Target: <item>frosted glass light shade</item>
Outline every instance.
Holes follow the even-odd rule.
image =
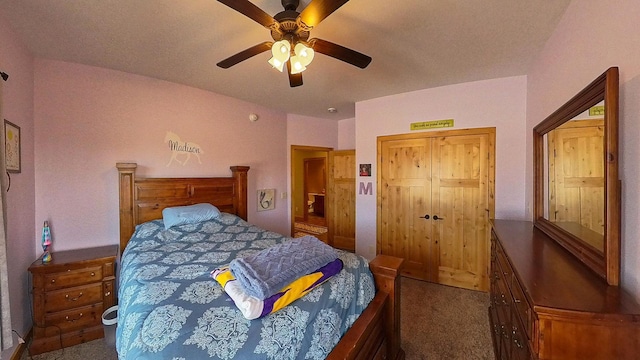
[[[271,50],[272,52],[272,56],[268,62],[275,68],[281,72],[283,71],[284,65],[289,59],[291,46],[287,40],[281,40],[276,42],[272,46]]]
[[[302,72],[302,71],[306,70],[306,66],[304,66],[299,56],[293,56],[291,59],[291,74],[297,74]]]
[[[274,57],[272,57],[268,62],[271,66],[278,70],[278,71],[283,72],[285,62],[282,62]]]
[[[310,64],[313,59],[314,55],[314,50],[302,43],[297,43],[294,48],[295,55],[291,57],[291,74],[296,74],[300,73],[305,70],[306,70],[306,66]]]
[[[306,66],[310,64],[314,57],[315,52],[314,51],[311,47],[307,47],[305,44],[301,43],[297,43],[294,48],[295,55],[299,58],[303,66]]]

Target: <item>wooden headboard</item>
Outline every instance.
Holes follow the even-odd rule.
[[[167,207],[189,205],[200,203],[211,203],[223,212],[235,214],[243,219],[247,220],[247,180],[248,166],[231,166],[232,177],[188,178],[137,178],[136,173],[137,163],[116,163],[119,174],[119,211],[120,233],[120,252],[122,253],[133,233],[136,225],[152,220],[162,218],[162,210]]]

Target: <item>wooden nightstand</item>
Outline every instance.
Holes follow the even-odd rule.
[[[56,252],[52,253],[53,261],[44,265],[39,257],[28,269],[32,275],[33,313],[33,340],[30,346],[30,351],[32,355],[54,350],[104,337],[101,319],[103,311],[116,303],[115,283],[116,259],[118,252],[118,245]]]

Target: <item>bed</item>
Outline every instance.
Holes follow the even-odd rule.
[[[216,308],[194,301],[186,308],[183,291],[171,296],[184,297],[175,301],[166,294],[155,300],[139,300],[133,295],[149,291],[143,286],[148,278],[157,276],[153,271],[172,277],[170,281],[160,280],[162,292],[173,287],[190,288],[197,294],[206,280],[213,286],[215,281],[194,275],[192,279],[188,273],[201,275],[232,258],[285,240],[281,235],[256,228],[247,222],[247,175],[249,166],[231,166],[231,177],[193,178],[143,178],[136,175],[137,163],[117,163],[119,178],[120,249],[123,253],[120,280],[118,326],[118,346],[120,359],[148,358],[153,359],[176,358],[248,358],[246,351],[255,355],[250,358],[309,358],[348,359],[404,359],[405,355],[400,346],[400,292],[399,271],[402,265],[402,259],[381,255],[367,264],[364,258],[345,252],[339,252],[346,269],[296,302],[276,313],[248,322],[238,318],[225,294],[218,289],[212,296],[218,304]],[[237,241],[221,255],[219,248],[213,251],[203,242],[195,247],[202,247],[202,254],[188,256],[171,254],[172,258],[168,261],[154,236],[190,231],[186,225],[173,232],[162,227],[162,210],[167,207],[187,205],[210,202],[224,213],[219,219],[193,226],[194,233],[187,234],[187,240],[194,243],[213,228],[239,233],[242,241]],[[344,306],[354,312],[329,327],[341,327],[341,337],[328,342],[332,348],[322,349],[326,344],[327,327],[317,325],[331,323],[321,319],[330,311],[310,303],[312,298],[322,302],[327,298],[340,299],[346,295],[335,295],[336,283],[349,283],[355,288],[354,305]],[[140,327],[144,321],[152,322],[151,317],[132,315],[153,313],[164,313],[164,318],[156,317],[168,325],[157,335],[158,341],[140,341]],[[240,340],[216,338],[215,334],[240,332]],[[203,323],[201,319],[215,312],[226,320]],[[339,279],[348,267],[351,271],[347,277],[360,280],[345,282]],[[162,246],[177,247],[184,246],[184,239],[181,244],[163,242]],[[368,265],[374,280],[367,280],[368,273],[360,270]],[[150,307],[141,311],[138,306],[146,301]],[[154,256],[162,263],[146,262]],[[165,345],[175,341],[181,346],[176,347]],[[201,315],[190,317],[192,311]],[[224,317],[235,316],[235,321]],[[296,322],[300,331],[295,333]]]

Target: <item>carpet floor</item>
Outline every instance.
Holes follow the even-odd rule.
[[[401,279],[401,326],[402,346],[406,353],[406,360],[419,360],[494,359],[487,310],[489,303],[489,295],[485,293],[445,286],[406,278]],[[30,358],[36,360],[113,360],[117,359],[116,353],[101,339],[55,351],[38,355]],[[30,359],[26,351],[20,360]]]
[[[402,347],[405,351],[407,360],[448,360],[495,359],[494,355],[487,309],[489,305],[489,294],[481,292],[440,285],[402,277],[401,302],[401,329]]]

